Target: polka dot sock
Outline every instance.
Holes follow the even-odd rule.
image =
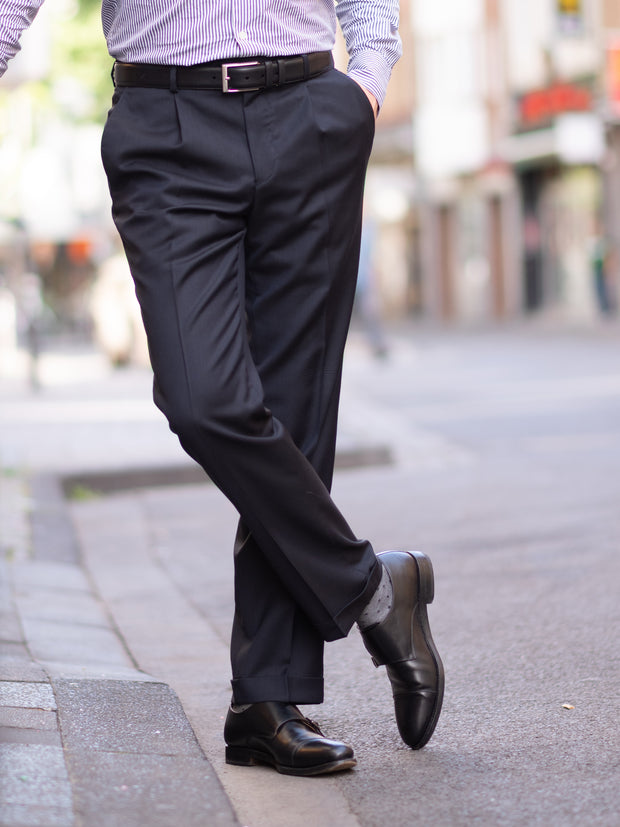
[[[367,605],[364,609],[357,621],[360,630],[364,631],[369,628],[378,624],[384,620],[392,607],[393,597],[393,588],[391,579],[387,569],[383,566],[382,578],[377,589]]]

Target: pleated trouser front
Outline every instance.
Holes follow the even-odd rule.
[[[114,220],[124,243],[143,316],[154,374],[154,399],[183,445],[241,514],[235,545],[235,612],[231,643],[233,697],[239,704],[268,700],[315,703],[323,698],[323,643],[346,635],[378,583],[381,571],[369,542],[357,538],[330,497],[343,354],[356,282],[364,177],[374,131],[374,116],[362,89],[340,72],[332,70],[312,80],[273,90],[226,95],[212,91],[124,88],[116,91],[103,135],[102,154],[112,196]]]

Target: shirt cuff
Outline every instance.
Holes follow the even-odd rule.
[[[374,50],[367,49],[359,52],[350,60],[347,72],[349,76],[374,95],[380,107],[383,103],[391,73],[391,67],[382,55]]]

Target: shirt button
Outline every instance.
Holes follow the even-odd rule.
[[[244,41],[248,39],[248,34],[246,30],[243,30],[238,33],[238,39]]]

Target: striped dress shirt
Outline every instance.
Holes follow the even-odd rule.
[[[337,19],[342,29],[349,56],[348,73],[382,102],[392,68],[400,56],[401,46],[398,30],[399,6],[396,0],[146,0],[102,0],[103,29],[110,55],[119,61],[179,65],[192,65],[218,59],[264,56],[285,56],[332,49],[335,42]],[[43,0],[0,0],[0,75],[6,68],[6,62],[17,52],[20,33],[32,22]]]

